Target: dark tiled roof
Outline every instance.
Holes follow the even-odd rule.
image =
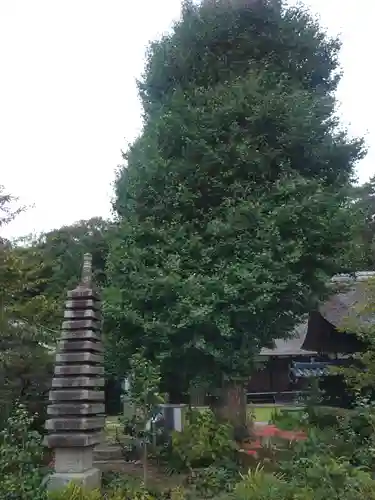
[[[307,331],[307,326],[308,322],[306,321],[299,325],[294,329],[292,334],[289,339],[279,339],[275,340],[275,348],[263,348],[260,352],[260,356],[305,356],[317,354],[312,351],[307,351],[302,348],[306,335]]]
[[[335,276],[332,280],[333,285],[338,287],[337,293],[329,298],[326,302],[319,307],[319,313],[330,323],[334,326],[340,328],[344,327],[345,321],[350,320],[355,318],[363,323],[366,322],[373,324],[375,319],[373,315],[365,315],[363,310],[369,302],[374,300],[374,287],[368,287],[369,280],[375,277],[375,272],[361,272],[355,276],[341,275]]]
[[[334,326],[339,326],[348,315],[350,311],[354,311],[357,305],[366,303],[366,293],[364,283],[371,278],[375,278],[375,272],[368,271],[359,272],[354,275],[344,274],[335,275],[332,279],[332,285],[338,288],[338,293],[334,295],[320,307],[319,311],[324,318]],[[301,349],[307,333],[308,321],[305,321],[295,328],[289,339],[278,339],[274,341],[275,348],[263,348],[260,352],[260,356],[313,356],[317,352]]]

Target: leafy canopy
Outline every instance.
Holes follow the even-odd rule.
[[[339,80],[338,61],[339,41],[329,38],[304,8],[285,8],[277,2],[235,3],[205,2],[195,6],[186,1],[181,18],[171,33],[151,45],[140,89],[144,110],[144,130],[126,154],[126,164],[117,177],[115,205],[120,223],[119,230],[112,243],[108,263],[109,286],[106,292],[107,329],[117,373],[126,371],[128,356],[142,346],[149,358],[160,359],[164,379],[171,387],[199,376],[209,377],[218,383],[223,373],[229,377],[249,375],[255,353],[274,339],[287,336],[300,318],[325,294],[327,278],[337,270],[337,265],[351,237],[353,220],[348,199],[348,189],[353,178],[355,162],[363,156],[362,140],[350,139],[340,127],[336,117],[334,91]]]

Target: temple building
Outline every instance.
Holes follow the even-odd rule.
[[[315,311],[311,311],[307,319],[298,325],[287,340],[276,340],[273,347],[262,349],[259,356],[259,366],[257,371],[252,375],[247,388],[249,402],[291,402],[296,400],[308,386],[308,378],[313,377],[326,377],[325,385],[338,384],[339,380],[330,381],[329,370],[330,365],[342,365],[351,362],[351,355],[364,349],[365,345],[345,324],[350,322],[353,318],[361,323],[367,322],[374,323],[370,315],[358,314],[358,308],[362,308],[370,301],[366,285],[369,279],[375,277],[375,272],[360,272],[353,275],[338,275],[332,278],[332,285],[335,289],[335,293]]]

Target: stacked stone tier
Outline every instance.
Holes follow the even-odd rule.
[[[48,414],[50,418],[46,423],[46,428],[49,434],[46,439],[46,444],[52,448],[65,448],[93,446],[100,442],[100,433],[105,423],[103,349],[100,336],[101,323],[100,302],[94,291],[86,288],[79,288],[68,293],[61,337],[57,345],[56,363],[49,400]]]

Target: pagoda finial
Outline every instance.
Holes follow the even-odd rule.
[[[86,288],[90,288],[92,285],[92,255],[89,253],[85,253],[83,259],[83,264],[81,282],[82,286]]]

